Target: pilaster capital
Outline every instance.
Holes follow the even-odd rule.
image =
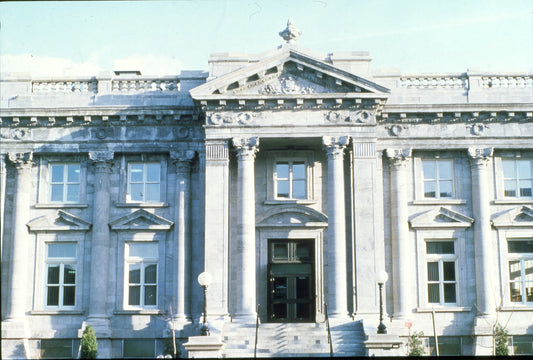
[[[232,139],[232,144],[236,147],[239,160],[253,160],[258,149],[259,143],[259,137],[236,137]]]
[[[192,150],[177,150],[175,151],[170,151],[170,157],[176,167],[176,173],[181,174],[188,174],[190,171],[191,164],[193,160],[196,156],[196,151]]]
[[[16,169],[20,172],[25,171],[31,169],[31,168],[33,164],[33,153],[31,152],[21,153],[9,152],[8,155],[8,159],[14,164]]]
[[[486,167],[488,165],[493,154],[493,147],[482,148],[470,147],[468,149],[468,153],[471,163],[471,167],[476,168]]]
[[[398,168],[405,167],[407,164],[407,158],[411,156],[412,150],[409,148],[389,148],[387,149],[386,150],[386,155],[390,162],[390,166],[393,168]]]
[[[97,170],[109,170],[111,167],[111,161],[113,160],[114,156],[114,152],[110,151],[92,151],[88,153],[89,158],[93,163]]]
[[[324,136],[322,139],[323,146],[327,153],[328,160],[342,159],[344,154],[344,148],[348,145],[350,138],[349,136]]]

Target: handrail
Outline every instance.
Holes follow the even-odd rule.
[[[329,319],[326,302],[324,302],[325,317],[328,335],[328,340],[330,353],[330,357],[333,357],[333,346],[332,341],[330,328]]]
[[[255,335],[254,354],[254,359],[256,359],[257,346],[258,340],[258,336],[259,318],[259,312],[260,304],[257,304],[256,311],[256,320]]]

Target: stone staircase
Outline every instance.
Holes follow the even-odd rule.
[[[330,357],[330,346],[328,340],[327,327],[325,323],[267,323],[259,325],[257,341],[256,357],[266,358],[271,357]],[[365,356],[364,343],[365,337],[362,324],[357,321],[349,321],[330,325],[333,351],[333,356]],[[250,358],[254,357],[255,333],[255,324],[225,323],[221,340],[227,345],[223,351],[223,357],[240,358]]]

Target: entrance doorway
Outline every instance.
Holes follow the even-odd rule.
[[[314,240],[279,240],[269,240],[268,298],[268,321],[273,322],[315,322],[315,308],[314,255]]]

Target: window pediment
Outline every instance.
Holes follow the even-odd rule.
[[[533,227],[533,208],[526,206],[522,206],[510,210],[498,216],[492,220],[492,223],[495,228],[502,227]]]
[[[287,205],[288,206],[278,206],[266,213],[263,217],[259,218],[256,222],[256,227],[327,227],[328,223],[328,219],[327,216],[313,209],[307,207]]]
[[[29,222],[27,225],[30,231],[36,232],[53,231],[87,231],[91,229],[91,224],[77,217],[62,210],[59,210],[52,214],[40,217]]]
[[[169,230],[173,226],[173,222],[162,217],[151,213],[143,209],[140,209],[128,215],[119,218],[109,223],[111,230],[133,230],[137,231],[142,230]]]
[[[409,222],[412,228],[465,228],[469,227],[474,223],[474,219],[443,207],[423,213],[412,218]]]

